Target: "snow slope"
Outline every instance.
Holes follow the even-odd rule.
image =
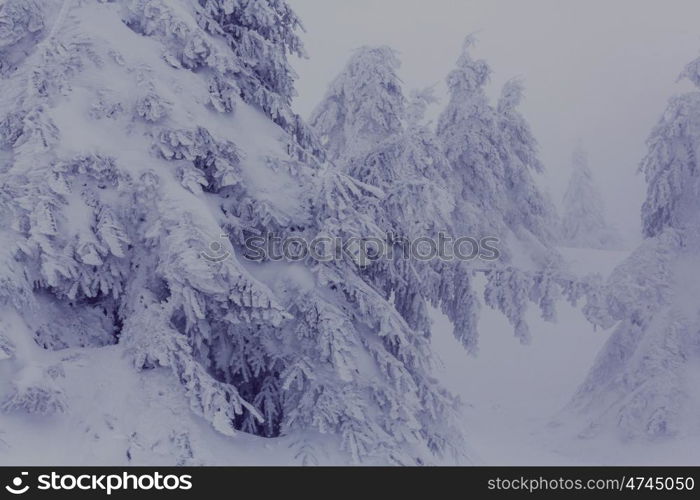
[[[585,377],[595,357],[607,339],[610,331],[595,330],[583,317],[580,311],[562,302],[558,304],[558,323],[544,323],[533,310],[528,317],[533,335],[532,345],[522,346],[514,337],[504,317],[484,307],[480,327],[482,334],[479,355],[475,358],[466,358],[449,334],[449,325],[442,315],[435,314],[435,345],[443,363],[441,378],[448,388],[461,396],[464,402],[464,422],[472,457],[477,465],[675,465],[700,463],[700,435],[687,435],[670,440],[649,442],[624,442],[619,437],[607,434],[589,438],[576,436],[571,422],[558,422],[557,417]],[[578,275],[597,272],[605,277],[627,256],[627,252],[564,248],[560,251]]]
[[[434,344],[443,363],[439,374],[444,384],[463,398],[463,423],[467,433],[471,463],[479,465],[628,465],[697,464],[699,460],[700,434],[662,442],[624,442],[608,434],[589,439],[571,435],[571,425],[559,426],[555,418],[586,374],[609,332],[593,329],[578,310],[560,302],[558,323],[544,323],[534,311],[530,316],[533,344],[522,347],[503,316],[484,307],[481,325],[483,332],[478,357],[469,357],[450,333],[450,323],[436,311]],[[298,442],[287,438],[263,439],[240,433],[232,438],[222,436],[190,411],[183,390],[165,369],[134,372],[119,345],[93,349],[70,349],[43,353],[55,362],[63,361],[62,385],[70,412],[50,417],[0,414],[0,465],[26,464],[171,465],[290,465],[303,463],[338,464],[344,461],[332,447],[319,443],[303,450]],[[576,274],[596,271],[606,275],[627,256],[627,252],[577,249],[561,249]]]
[[[63,369],[59,375],[68,411],[50,416],[0,413],[0,465],[163,465],[299,465],[305,459],[330,465],[340,460],[337,452],[326,452],[320,447],[301,446],[297,441],[285,438],[265,439],[241,433],[231,438],[216,432],[209,423],[193,414],[183,389],[166,368],[140,372],[135,371],[120,345],[91,349],[70,349],[53,352],[44,351],[50,362],[60,363]],[[5,380],[3,373],[8,367],[0,365],[0,380]]]

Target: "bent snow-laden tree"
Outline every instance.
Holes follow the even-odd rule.
[[[453,96],[439,123],[439,138],[421,120],[427,106],[434,100],[429,91],[416,92],[406,100],[397,71],[400,65],[395,53],[388,47],[368,47],[357,50],[313,113],[310,122],[338,168],[383,192],[377,213],[381,231],[401,241],[438,240],[440,232],[455,241],[459,238],[499,237],[500,259],[462,261],[442,258],[378,260],[367,267],[365,274],[394,304],[409,324],[429,334],[428,304],[440,307],[453,323],[455,335],[469,352],[476,352],[478,336],[476,325],[480,301],[474,284],[476,272],[485,272],[488,279],[484,301],[506,314],[523,342],[529,338],[524,316],[529,301],[539,304],[546,318],[554,318],[554,302],[562,291],[573,299],[572,280],[559,270],[556,253],[551,250],[550,232],[555,215],[548,199],[538,192],[530,173],[542,170],[530,128],[516,109],[523,91],[518,81],[507,83],[497,110],[488,105],[482,86],[489,71],[484,62],[472,60],[466,51],[449,80]],[[532,261],[524,267],[515,267],[510,254],[513,240],[526,249]],[[402,255],[400,248],[393,255]]]
[[[489,103],[485,90],[491,70],[486,61],[474,59],[470,52],[474,39],[468,36],[456,67],[449,75],[447,81],[450,98],[438,121],[437,130],[450,170],[450,180],[456,202],[453,217],[455,231],[461,235],[487,235],[499,238],[500,259],[491,263],[486,276],[485,302],[504,313],[514,327],[516,336],[524,343],[531,337],[525,319],[528,302],[538,303],[545,318],[550,320],[555,318],[554,303],[562,293],[570,300],[575,300],[582,288],[574,291],[574,281],[562,270],[560,258],[553,248],[556,216],[551,202],[538,189],[532,176],[543,169],[537,153],[537,145],[526,121],[516,110],[522,98],[522,84],[517,80],[512,80],[505,85],[496,109]]]
[[[599,355],[587,378],[576,394],[569,409],[585,414],[588,423],[584,433],[590,435],[614,429],[627,438],[659,438],[697,429],[697,379],[700,362],[700,308],[696,299],[700,278],[698,272],[700,261],[700,206],[698,202],[700,137],[700,90],[673,97],[647,142],[649,150],[640,167],[647,180],[647,196],[642,208],[642,218],[645,241],[631,256],[614,271],[601,298],[603,302],[597,322],[605,326],[617,323],[616,328]],[[688,65],[683,75],[700,88],[700,58]]]
[[[619,248],[621,242],[616,230],[609,225],[606,220],[603,200],[588,164],[588,157],[585,151],[579,148],[574,151],[572,159],[573,169],[569,183],[563,199],[562,244],[573,247],[605,249]]]
[[[449,419],[455,402],[431,377],[432,357],[424,329],[398,311],[353,258],[296,262],[246,261],[243,240],[249,236],[374,236],[382,232],[370,205],[381,203],[378,189],[326,166],[322,149],[290,107],[294,79],[286,55],[302,53],[296,16],[282,0],[120,0],[112,1],[8,0],[0,6],[0,55],[3,91],[0,101],[1,316],[18,318],[13,327],[0,330],[0,359],[17,359],[27,368],[13,378],[1,404],[4,411],[68,412],[54,368],[28,360],[38,351],[117,345],[129,353],[137,370],[169,368],[182,385],[193,409],[226,435],[241,430],[263,436],[323,433],[336,440],[355,460],[415,464],[460,445]]]
[[[489,103],[485,90],[491,71],[487,63],[473,58],[470,52],[474,39],[468,36],[456,68],[450,74],[447,81],[450,93],[450,100],[440,116],[437,127],[437,133],[444,146],[445,153],[452,167],[459,189],[459,203],[473,205],[481,209],[488,218],[485,222],[488,229],[502,236],[510,233],[521,239],[524,230],[530,232],[540,244],[546,247],[551,246],[551,222],[555,217],[551,203],[536,187],[532,175],[543,170],[537,151],[537,144],[526,121],[516,109],[522,99],[523,89],[520,81],[512,80],[505,84],[496,109]],[[471,224],[470,206],[457,207],[467,224]]]
[[[425,110],[434,100],[430,89],[414,92],[410,100],[404,96],[398,73],[399,61],[394,51],[387,47],[364,47],[355,52],[343,71],[330,86],[326,95],[312,115],[311,124],[338,168],[362,182],[381,190],[381,199],[377,205],[372,205],[382,237],[382,245],[391,252],[391,257],[374,259],[365,269],[366,278],[380,290],[386,299],[391,299],[407,323],[427,337],[430,333],[429,304],[441,307],[455,325],[455,335],[469,349],[475,348],[478,301],[472,289],[472,272],[468,263],[440,249],[438,243],[440,237],[455,237],[452,219],[454,200],[450,185],[450,169],[437,138],[423,122]],[[416,253],[428,254],[434,252],[433,258],[421,259]],[[414,246],[411,253],[411,244],[422,240],[426,247]],[[466,248],[463,253],[470,254],[473,248]]]
[[[537,142],[526,119],[517,110],[524,97],[524,86],[522,81],[516,78],[510,80],[504,84],[496,109],[498,127],[502,144],[502,159],[506,173],[508,195],[511,200],[510,205],[505,213],[506,224],[522,239],[530,241],[539,240],[546,246],[551,246],[557,241],[556,229],[558,222],[556,210],[547,193],[542,192],[536,184],[532,174],[544,173],[544,167],[539,157]]]

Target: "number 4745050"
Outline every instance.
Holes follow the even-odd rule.
[[[630,477],[624,485],[625,489],[640,490],[645,489],[658,491],[663,490],[674,490],[678,491],[689,490],[693,490],[695,485],[694,477],[652,477],[638,476],[636,477]]]

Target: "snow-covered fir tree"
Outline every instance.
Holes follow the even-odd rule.
[[[0,101],[1,316],[15,319],[0,331],[0,363],[15,359],[17,368],[1,401],[3,412],[68,412],[61,385],[63,366],[75,358],[68,356],[55,365],[43,364],[44,352],[115,346],[128,354],[136,370],[170,370],[188,398],[191,409],[227,436],[239,430],[263,436],[326,434],[356,461],[415,464],[460,447],[460,439],[449,420],[456,402],[432,377],[432,357],[424,326],[410,315],[409,295],[397,309],[355,258],[289,263],[245,260],[243,242],[247,236],[379,236],[386,221],[375,216],[373,206],[389,203],[375,184],[348,176],[323,162],[325,153],[304,123],[292,112],[293,74],[286,56],[304,53],[296,31],[301,24],[285,2],[277,0],[123,0],[90,2],[79,0],[8,0],[0,6],[0,55],[3,91]],[[402,135],[403,117],[386,116],[373,123],[343,123],[353,134],[377,135],[388,155],[419,156],[435,146],[432,137],[420,127],[411,128],[412,139]],[[393,210],[404,200],[401,190],[444,190],[444,182],[416,174],[394,191]],[[380,127],[399,132],[396,144],[384,142]],[[391,85],[386,75],[370,74],[368,85]],[[335,159],[337,146],[327,142],[328,151]]]
[[[519,113],[518,108],[524,97],[524,85],[521,79],[514,78],[504,84],[496,109],[500,136],[502,143],[502,156],[506,172],[507,188],[510,204],[506,217],[506,224],[523,239],[540,240],[546,245],[553,245],[557,237],[556,229],[558,222],[556,210],[547,193],[542,191],[536,184],[534,175],[544,173],[544,166],[539,157],[538,144],[526,119]],[[531,237],[525,233],[531,233]]]
[[[448,76],[449,101],[438,119],[437,133],[443,144],[444,152],[454,171],[457,188],[457,210],[464,222],[465,229],[469,231],[485,216],[481,224],[498,236],[504,233],[504,224],[508,203],[506,169],[503,161],[497,112],[488,101],[485,90],[491,71],[486,61],[473,59],[470,52],[474,39],[470,36],[465,40],[463,50],[457,62],[457,66]]]
[[[562,237],[562,243],[568,246],[584,248],[612,249],[620,247],[620,238],[615,229],[609,225],[606,219],[604,202],[597,186],[588,162],[588,154],[579,146],[572,155],[572,173],[563,200]]]
[[[505,85],[496,108],[490,104],[485,90],[491,71],[486,61],[473,58],[471,54],[474,38],[470,35],[465,41],[457,66],[448,76],[449,101],[439,117],[436,130],[451,171],[451,182],[456,202],[453,217],[455,229],[460,234],[496,236],[499,240],[501,258],[486,271],[487,283],[484,297],[486,304],[499,310],[507,316],[521,342],[528,342],[531,337],[524,317],[529,301],[539,305],[545,318],[554,319],[556,298],[563,294],[571,300],[581,292],[572,290],[575,281],[563,270],[560,257],[553,248],[554,238],[551,229],[556,218],[553,207],[547,196],[538,189],[533,175],[543,170],[538,155],[536,142],[525,119],[516,111],[524,92],[519,80],[511,80]]]
[[[364,153],[390,136],[399,133],[403,127],[406,102],[397,73],[400,63],[396,54],[390,47],[363,47],[355,52],[343,71],[331,84],[323,100],[314,111],[310,120],[311,125],[316,131],[330,157],[349,167],[351,163],[348,158],[360,158]]]
[[[554,303],[561,293],[573,298],[571,277],[565,276],[548,237],[555,217],[551,204],[537,189],[530,173],[542,170],[530,128],[516,109],[523,90],[517,81],[507,84],[497,110],[488,105],[483,88],[489,70],[483,62],[474,62],[465,51],[458,69],[449,78],[454,93],[438,129],[440,139],[422,119],[426,109],[434,100],[430,91],[413,92],[410,99],[405,98],[397,72],[400,64],[395,53],[388,47],[368,47],[357,50],[312,114],[311,123],[339,169],[382,191],[378,214],[380,229],[402,241],[429,238],[435,241],[440,231],[454,240],[465,236],[477,238],[499,236],[501,256],[497,261],[475,260],[470,262],[435,259],[428,262],[402,259],[374,262],[364,273],[397,307],[409,324],[429,334],[428,305],[440,307],[453,323],[455,335],[469,352],[476,352],[478,339],[476,324],[480,302],[474,277],[484,272],[488,281],[483,299],[486,304],[503,312],[514,326],[517,336],[525,343],[530,337],[524,317],[529,302],[537,303],[547,319],[554,319]],[[526,267],[514,265],[505,240],[517,240],[532,260]],[[480,171],[481,181],[472,174],[473,170]]]
[[[697,368],[700,364],[700,309],[695,298],[699,289],[700,207],[697,194],[700,184],[698,159],[700,151],[700,91],[696,90],[671,98],[666,110],[647,141],[648,151],[640,167],[647,180],[647,196],[642,208],[642,221],[646,240],[612,274],[600,298],[601,308],[596,322],[604,326],[617,325],[568,409],[584,414],[587,420],[584,436],[616,429],[624,438],[657,438],[697,431]],[[700,88],[700,58],[689,64],[682,74]]]
[[[486,214],[485,228],[502,236],[508,231],[525,240],[524,231],[532,233],[535,240],[546,247],[552,244],[551,228],[555,215],[551,202],[536,186],[533,175],[543,171],[543,166],[538,156],[537,145],[527,122],[517,110],[523,96],[523,85],[517,78],[505,83],[496,107],[489,103],[485,89],[492,70],[486,61],[474,59],[470,53],[475,39],[471,36],[466,39],[456,68],[449,75],[447,81],[450,98],[438,121],[437,132],[444,146],[445,153],[454,171],[461,190],[458,194],[460,218],[473,225],[472,206],[476,206]]]
[[[428,337],[430,332],[429,304],[440,307],[454,323],[456,337],[471,351],[476,348],[476,317],[479,304],[472,287],[473,272],[467,263],[454,258],[421,260],[410,255],[410,244],[421,238],[437,243],[441,233],[454,239],[453,221],[454,199],[449,183],[450,167],[434,134],[424,122],[425,111],[435,100],[431,90],[414,91],[408,100],[404,95],[398,74],[399,62],[396,53],[388,47],[363,47],[355,52],[343,71],[331,84],[325,97],[312,114],[311,125],[328,149],[328,154],[340,170],[381,191],[381,200],[374,207],[384,246],[392,249],[392,258],[379,258],[367,267],[364,274],[396,307],[408,324]]]

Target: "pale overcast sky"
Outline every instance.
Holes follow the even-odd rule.
[[[689,84],[677,84],[675,79],[686,63],[700,54],[700,2],[696,0],[347,0],[287,0],[302,19],[307,31],[303,36],[310,59],[293,62],[299,74],[296,110],[307,117],[335,75],[340,71],[354,49],[363,45],[388,45],[399,51],[403,64],[401,75],[408,89],[436,84],[441,95],[445,90],[444,80],[456,60],[465,35],[476,32],[478,40],[473,55],[486,59],[494,70],[488,93],[496,97],[503,82],[514,76],[524,77],[527,88],[526,101],[522,108],[538,139],[548,172],[542,180],[558,203],[569,177],[571,152],[579,138],[586,148],[613,221],[634,234],[638,231],[639,208],[644,196],[643,177],[634,174],[644,151],[644,142],[670,96],[688,89]],[[434,113],[445,103],[444,96]]]

